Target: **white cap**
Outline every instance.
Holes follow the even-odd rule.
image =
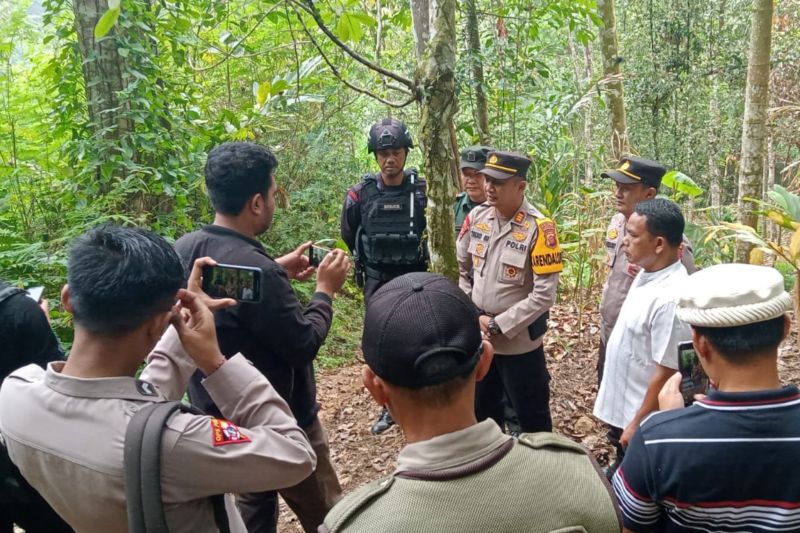
[[[761,322],[781,316],[792,308],[792,297],[785,291],[783,277],[775,268],[745,264],[720,264],[699,271],[690,276],[680,288],[676,299],[678,318],[688,324],[696,326],[717,327],[730,327]]]

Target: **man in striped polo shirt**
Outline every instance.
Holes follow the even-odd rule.
[[[692,326],[693,342],[703,368],[716,387],[685,410],[679,389],[680,373],[670,378],[659,398],[662,410],[645,419],[630,443],[622,465],[612,480],[624,517],[625,531],[775,532],[800,530],[800,392],[795,385],[782,386],[777,369],[778,347],[790,330],[791,296],[784,290],[783,277],[773,268],[752,265],[732,264],[712,266],[689,277],[677,293],[678,317]]]

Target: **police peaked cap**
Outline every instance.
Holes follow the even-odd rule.
[[[399,148],[413,148],[414,144],[407,127],[403,122],[393,118],[385,118],[373,125],[370,130],[368,136],[368,153],[374,153],[380,150]]]

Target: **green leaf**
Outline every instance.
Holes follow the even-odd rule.
[[[271,85],[269,81],[265,81],[260,84],[256,93],[256,99],[259,106],[263,106],[271,92]]]
[[[129,53],[129,49],[125,48],[118,48],[117,53],[122,57],[128,57]]]
[[[283,91],[289,88],[288,82],[284,79],[278,79],[273,82],[270,87],[269,91],[270,95],[274,96],[278,95]]]
[[[689,195],[687,196],[695,197],[700,195],[704,192],[702,188],[688,176],[679,171],[673,170],[664,175],[662,179],[662,183],[674,190]]]
[[[106,36],[116,23],[120,14],[120,10],[118,7],[115,9],[108,9],[98,21],[95,27],[94,32],[95,40],[100,39]]]

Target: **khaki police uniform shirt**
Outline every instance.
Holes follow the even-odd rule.
[[[534,272],[531,255],[540,237],[537,220],[543,221],[544,215],[524,199],[519,209],[509,221],[502,225],[494,207],[485,204],[475,207],[466,219],[457,243],[459,267],[459,284],[482,312],[493,316],[502,333],[490,339],[495,352],[504,355],[515,355],[529,352],[542,345],[542,336],[531,340],[527,327],[554,305],[561,264],[561,255],[554,224],[548,221],[552,228],[551,235],[540,235],[543,240],[540,245],[545,251],[539,258],[544,262],[539,270],[557,270],[551,273],[542,274]],[[474,279],[469,277],[472,270]]]
[[[606,263],[609,268],[609,274],[603,289],[600,306],[601,324],[601,341],[606,344],[620,312],[623,303],[630,289],[632,283],[638,271],[632,269],[625,254],[625,248],[623,241],[626,232],[625,227],[627,220],[622,213],[617,213],[610,222],[606,235],[607,258]],[[681,260],[689,274],[694,273],[697,269],[694,263],[692,245],[684,235]]]
[[[0,428],[10,456],[24,476],[77,532],[128,532],[124,485],[123,448],[128,421],[137,410],[153,402],[180,399],[196,366],[182,348],[175,330],[170,328],[148,359],[148,365],[138,380],[131,377],[83,379],[60,375],[64,362],[51,363],[46,371],[32,364],[9,375],[0,389]],[[166,519],[170,532],[217,532],[209,496],[222,493],[255,492],[295,485],[312,473],[316,458],[303,431],[298,427],[287,406],[265,377],[238,353],[202,382],[229,422],[209,417],[176,412],[168,421],[163,434],[161,476]],[[233,531],[246,531],[240,517],[228,511]]]

